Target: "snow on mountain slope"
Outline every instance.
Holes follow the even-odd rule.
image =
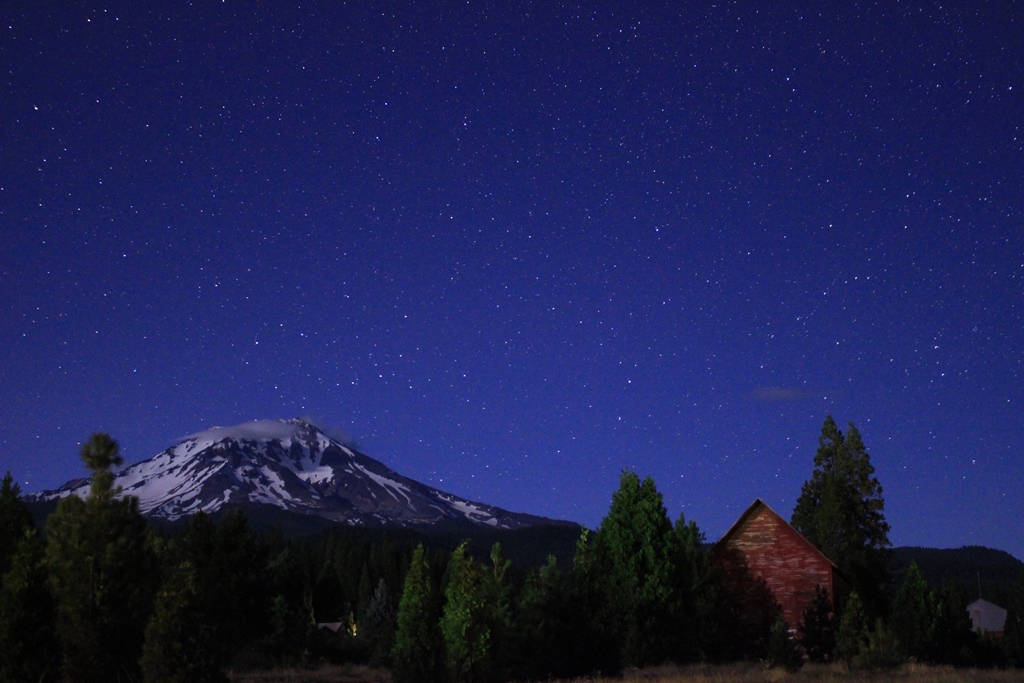
[[[300,419],[284,420],[262,420],[225,428],[217,427],[188,436],[182,442],[145,461],[127,467],[118,474],[114,485],[123,488],[123,494],[137,497],[143,514],[174,520],[200,510],[210,513],[230,504],[262,504],[354,525],[434,525],[443,521],[465,521],[494,528],[516,528],[557,522],[548,519],[504,510],[453,496],[402,476],[379,462],[327,436],[317,426]],[[88,496],[89,480],[76,480],[58,489],[29,496],[39,501],[71,495]]]

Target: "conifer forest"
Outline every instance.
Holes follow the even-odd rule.
[[[818,585],[798,624],[786,622],[768,590],[761,609],[751,615],[751,594],[737,595],[716,562],[714,549],[694,519],[670,519],[654,480],[626,470],[598,529],[574,531],[575,549],[536,533],[530,550],[548,559],[534,566],[512,561],[522,537],[481,545],[480,540],[385,529],[339,529],[300,538],[254,528],[241,510],[212,516],[197,513],[175,527],[155,527],[139,512],[137,500],[114,489],[112,469],[121,464],[117,443],[107,434],[92,435],[81,452],[92,483],[87,497],[66,496],[45,520],[35,520],[9,472],[0,489],[0,681],[113,681],[182,682],[227,681],[232,671],[356,664],[387,671],[394,683],[540,681],[619,673],[668,663],[714,665],[753,660],[768,669],[792,672],[809,663],[852,671],[887,669],[910,661],[955,667],[1006,668],[1024,667],[1024,572],[999,595],[1007,611],[1005,632],[998,640],[973,631],[966,606],[975,597],[958,584],[925,573],[913,562],[896,573],[880,484],[854,424],[842,432],[829,416],[789,524],[831,560],[845,579],[834,595]]]

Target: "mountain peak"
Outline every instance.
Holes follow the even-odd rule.
[[[179,443],[145,461],[131,465],[118,474],[115,483],[125,495],[138,497],[140,510],[149,516],[175,520],[198,511],[213,512],[227,505],[267,505],[302,514],[325,518],[342,524],[376,526],[430,526],[446,522],[511,529],[558,522],[544,518],[512,512],[460,498],[399,475],[390,468],[331,437],[307,418],[259,420],[228,427],[215,427],[187,436]],[[89,482],[77,479],[56,490],[30,496],[38,501],[73,495],[86,496]]]
[[[210,441],[215,443],[228,439],[239,441],[253,441],[257,442],[274,440],[283,441],[298,437],[302,438],[314,433],[324,434],[319,428],[306,418],[297,417],[290,419],[263,419],[227,427],[216,426],[200,432],[184,437],[182,441],[195,441],[199,442]]]

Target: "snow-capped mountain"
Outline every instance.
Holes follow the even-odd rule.
[[[384,465],[330,437],[314,425],[301,419],[284,420],[263,420],[230,427],[216,427],[185,438],[182,442],[145,461],[127,467],[118,474],[114,485],[123,488],[123,494],[137,497],[143,514],[173,521],[197,511],[215,512],[224,506],[262,504],[351,525],[433,526],[445,522],[460,522],[500,529],[512,529],[560,522],[540,517],[508,511],[454,496],[400,475]],[[87,497],[90,481],[81,478],[57,489],[29,496],[36,500],[50,500],[72,494]]]

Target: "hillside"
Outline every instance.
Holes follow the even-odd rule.
[[[945,586],[957,588],[970,600],[979,596],[979,583],[981,596],[997,604],[1006,604],[1006,597],[1010,588],[1024,570],[1024,563],[1005,551],[979,546],[966,546],[953,549],[940,549],[916,547],[900,547],[894,549],[894,583],[901,586],[907,569],[915,561],[923,574],[932,586]]]

